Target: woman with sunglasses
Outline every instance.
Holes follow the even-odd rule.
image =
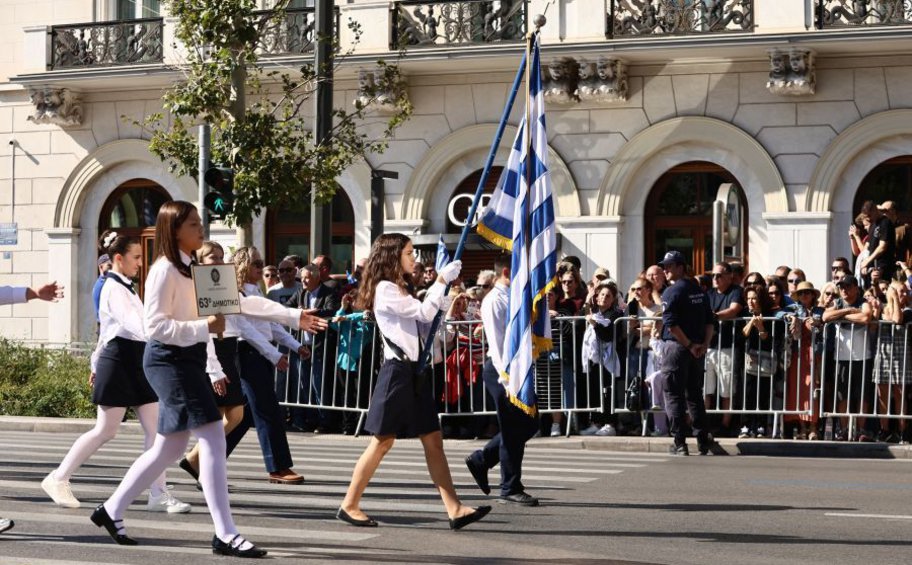
[[[579,317],[585,315],[584,304],[591,310],[593,294],[588,294],[582,280],[579,269],[570,263],[562,262],[558,267],[558,278],[560,291],[557,295],[556,311],[552,313],[552,317],[572,318],[559,320],[559,341],[555,344],[561,358],[562,396],[562,408],[571,409],[576,407],[576,381],[584,375],[582,368],[582,339],[586,323]],[[555,437],[561,434],[560,428],[563,421],[563,413],[557,412],[553,414],[551,436]]]
[[[804,281],[799,284],[795,292],[796,303],[793,309],[794,314],[790,318],[788,331],[792,338],[793,344],[790,353],[791,357],[788,368],[786,411],[801,411],[801,415],[788,415],[784,417],[785,422],[797,422],[799,429],[795,439],[803,439],[814,440],[818,439],[817,427],[818,417],[813,406],[814,402],[813,393],[820,386],[819,373],[810,369],[820,366],[820,352],[822,343],[815,342],[815,331],[822,326],[821,318],[823,310],[817,303],[820,292],[809,282]]]
[[[751,286],[758,286],[766,288],[766,280],[763,275],[758,272],[751,272],[744,278],[744,284],[745,290]]]
[[[749,411],[765,412],[773,409],[773,395],[775,383],[781,380],[781,367],[779,361],[779,354],[784,336],[784,325],[781,321],[769,319],[775,317],[776,310],[772,307],[770,299],[779,289],[772,285],[766,293],[757,285],[750,285],[745,292],[746,307],[744,317],[748,319],[742,331],[745,339],[745,366],[744,377],[746,381],[741,389],[745,391],[744,408]],[[758,414],[749,418],[749,424],[743,428],[739,437],[766,437],[768,425],[768,416]]]
[[[657,435],[667,436],[667,423],[664,413],[664,388],[661,383],[661,378],[648,378],[659,370],[655,354],[651,345],[652,340],[661,336],[661,318],[663,310],[661,302],[655,302],[652,282],[644,276],[639,276],[630,287],[628,310],[628,315],[631,319],[628,326],[628,375],[638,376],[649,385],[651,392],[651,409],[653,413],[654,429]]]

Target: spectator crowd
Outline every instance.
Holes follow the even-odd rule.
[[[912,340],[905,330],[912,319],[912,273],[907,262],[911,232],[898,218],[895,202],[866,203],[848,231],[853,256],[832,259],[829,280],[809,281],[800,266],[781,265],[770,274],[748,271],[738,262],[718,262],[706,273],[688,271],[707,295],[716,332],[704,357],[704,404],[710,414],[712,433],[718,437],[772,437],[774,430],[780,438],[900,442],[911,440],[904,417],[910,413],[907,383],[912,382]],[[668,435],[663,378],[659,365],[666,342],[662,341],[663,293],[669,285],[663,266],[650,265],[622,288],[605,266],[584,277],[581,259],[569,255],[558,262],[557,285],[546,297],[552,320],[553,349],[536,361],[536,381],[544,435]],[[332,325],[325,335],[302,337],[302,353],[290,352],[290,371],[278,377],[279,399],[314,405],[366,408],[382,341],[374,335],[370,312],[354,311],[353,300],[363,261],[350,273],[334,274],[331,258],[322,254],[309,265],[293,254],[264,269],[268,298],[289,306],[317,309]],[[472,281],[456,280],[451,288],[445,326],[435,341],[431,365],[437,409],[444,414],[444,435],[452,437],[489,437],[497,432],[495,419],[479,413],[492,410],[480,378],[486,345],[480,321],[480,303],[494,285],[495,271],[484,269]],[[355,433],[358,412],[294,408],[288,411],[289,430]],[[419,300],[437,277],[434,265],[418,263],[409,288]]]

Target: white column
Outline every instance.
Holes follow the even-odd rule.
[[[770,271],[780,265],[787,265],[794,268],[798,267],[805,271],[808,280],[814,283],[817,288],[830,278],[829,263],[832,258],[830,249],[829,236],[832,213],[826,212],[791,212],[789,213],[768,213],[761,215],[767,227],[766,261]]]
[[[578,256],[582,262],[582,275],[589,279],[597,267],[608,268],[613,278],[620,284],[624,284],[640,270],[634,266],[621,264],[620,232],[625,218],[618,216],[599,216],[578,218],[560,217],[556,220],[561,237],[559,258],[568,255]]]
[[[80,256],[78,248],[80,228],[52,228],[44,230],[48,240],[48,280],[54,280],[65,286],[65,299],[59,303],[51,306],[48,310],[48,341],[55,345],[69,344],[77,339],[76,331],[79,312],[94,319],[94,309],[92,302],[91,289],[80,289],[78,283],[77,260]]]

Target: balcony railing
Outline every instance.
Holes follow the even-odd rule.
[[[617,39],[661,35],[688,35],[742,32],[752,32],[754,28],[753,0],[609,0],[609,9],[606,26],[606,38]]]
[[[818,29],[839,27],[908,25],[912,24],[912,0],[818,0],[816,8],[816,20]]]
[[[163,62],[163,20],[159,18],[54,26],[50,30],[50,60],[48,66],[48,70],[99,67],[135,64],[158,63]]]
[[[401,0],[393,3],[390,15],[390,49],[395,50],[405,47],[442,47],[479,45],[522,41],[528,28],[528,6],[526,0],[464,0],[460,2],[433,2],[418,0]]]
[[[265,25],[260,40],[261,55],[268,56],[295,55],[313,52],[316,35],[315,9],[311,7],[293,8],[286,9],[284,15],[277,19],[272,19],[273,11],[259,11],[255,13]],[[336,33],[338,37],[339,23],[339,9],[334,7]]]

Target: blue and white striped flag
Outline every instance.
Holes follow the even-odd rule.
[[[530,107],[524,115],[531,115],[529,136],[530,146],[526,145],[526,118],[522,120],[505,169],[477,227],[478,233],[493,243],[512,252],[510,299],[504,347],[506,370],[501,378],[511,402],[531,416],[536,412],[534,362],[540,353],[552,349],[551,330],[546,295],[556,284],[556,231],[550,174],[547,167],[547,141],[544,104],[541,82],[539,39],[536,35],[532,49],[529,73]]]
[[[438,243],[437,247],[435,263],[435,270],[438,272],[450,262],[450,257],[443,239],[442,234],[440,234]]]

